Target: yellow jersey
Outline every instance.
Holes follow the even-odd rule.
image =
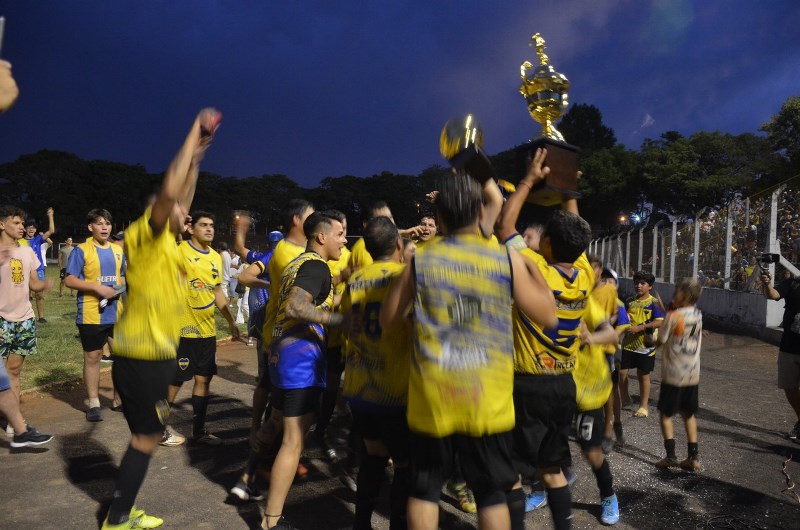
[[[342,301],[341,308],[343,312],[352,314],[352,324],[346,345],[344,394],[355,408],[405,408],[407,402],[409,370],[412,346],[407,322],[389,329],[382,329],[379,320],[381,306],[389,291],[392,282],[404,270],[404,264],[392,261],[378,261],[355,272],[348,282]]]
[[[268,342],[273,335],[273,331],[280,301],[279,295],[282,275],[285,269],[291,261],[304,252],[306,248],[295,244],[284,238],[276,245],[268,265],[268,272],[270,284],[269,294],[270,294],[267,304],[265,320],[262,335]],[[260,267],[264,267],[260,261],[255,263]],[[261,273],[264,272],[262,268]]]
[[[556,329],[544,329],[514,307],[514,351],[516,372],[539,375],[555,375],[573,372],[579,347],[580,323],[586,309],[587,301],[595,283],[594,271],[584,252],[574,263],[572,272],[569,276],[556,267],[549,265],[541,255],[525,247],[520,253],[536,264],[555,298],[558,323]]]
[[[373,258],[366,249],[363,237],[361,237],[352,246],[348,264],[354,272],[355,271],[373,263]]]
[[[181,337],[192,338],[216,337],[215,306],[216,297],[215,287],[221,285],[222,258],[217,252],[209,247],[205,252],[193,246],[191,241],[181,241],[178,246],[187,274],[187,295],[185,309],[180,328]]]
[[[151,361],[175,359],[180,334],[180,324],[187,297],[186,270],[173,234],[169,229],[168,223],[160,233],[155,234],[150,225],[151,208],[147,208],[145,213],[125,230],[125,252],[127,260],[126,278],[128,286],[128,292],[125,309],[115,327],[114,338],[114,356]]]
[[[351,251],[344,247],[341,250],[340,260],[330,260],[327,262],[334,282],[339,282],[334,285],[334,296],[340,296],[344,294],[346,284],[340,278],[343,270],[347,268]],[[336,326],[328,330],[328,348],[341,348],[344,343],[344,338],[340,327]]]
[[[611,374],[605,351],[606,345],[595,345],[581,344],[578,354],[576,366],[573,375],[576,387],[576,399],[578,411],[584,412],[602,408],[609,398],[612,387]],[[616,305],[609,311],[594,298],[590,296],[583,319],[589,331],[594,333],[601,324],[609,321],[616,310]]]
[[[414,351],[409,378],[407,419],[411,430],[424,435],[441,438],[454,434],[477,436],[506,432],[513,428],[515,420],[512,395],[513,385],[513,354],[511,310],[512,300],[511,267],[507,250],[477,235],[459,235],[443,238],[439,243],[430,246],[414,259],[415,298],[414,303]]]

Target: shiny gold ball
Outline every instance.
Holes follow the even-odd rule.
[[[483,144],[483,129],[471,113],[462,117],[450,119],[444,126],[441,132],[440,139],[440,152],[444,158],[449,160],[465,149],[473,145],[482,148]]]

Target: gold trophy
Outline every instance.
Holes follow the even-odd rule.
[[[494,177],[494,170],[487,156],[483,150],[483,130],[472,114],[463,117],[451,119],[444,126],[440,135],[440,152],[457,170],[466,172],[472,177],[482,183]]]
[[[522,81],[520,92],[528,102],[528,110],[533,119],[542,125],[541,135],[520,148],[518,153],[524,165],[523,175],[536,148],[547,148],[545,164],[551,169],[544,182],[531,191],[527,202],[548,206],[560,204],[564,195],[578,197],[577,186],[578,156],[580,149],[565,142],[563,137],[554,124],[568,108],[568,91],[570,84],[565,75],[556,71],[550,63],[549,58],[545,53],[545,41],[539,33],[532,36],[531,46],[534,46],[539,59],[539,66],[534,67],[528,60],[523,63],[520,70]]]

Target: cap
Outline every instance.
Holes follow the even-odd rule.
[[[280,241],[284,238],[283,234],[279,231],[271,231],[268,235],[268,239],[270,243],[276,243]]]

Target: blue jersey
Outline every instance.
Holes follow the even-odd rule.
[[[262,331],[265,322],[267,301],[269,300],[269,289],[255,288],[250,288],[248,302],[249,311],[248,334],[251,336],[261,337]],[[261,279],[269,280],[268,265],[273,253],[273,249],[266,252],[258,252],[250,249],[246,257],[246,261],[249,265],[258,262],[262,271],[257,277]]]
[[[45,256],[43,256],[41,252],[41,248],[45,241],[44,237],[40,234],[36,234],[33,238],[23,238],[18,240],[18,243],[24,246],[29,246],[33,250],[35,255],[39,258],[40,264],[37,271],[45,271]]]

